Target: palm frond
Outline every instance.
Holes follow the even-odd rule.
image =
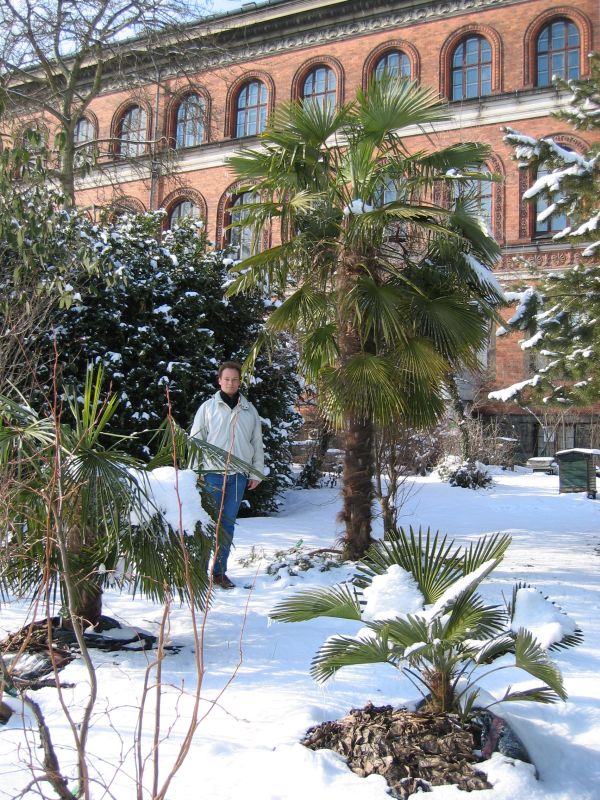
[[[403,651],[421,643],[426,643],[430,637],[428,623],[425,617],[415,614],[404,617],[368,623],[368,627],[374,631],[378,638],[392,643],[395,647],[399,648]],[[403,652],[398,654],[399,657],[404,657]]]
[[[476,542],[471,542],[464,552],[462,559],[462,567],[465,574],[471,572],[489,560],[493,559],[500,563],[512,541],[511,535],[507,534],[496,533],[492,535],[488,535],[478,538]]]
[[[308,283],[305,283],[293,293],[288,295],[282,304],[270,314],[268,321],[268,327],[276,331],[306,329],[312,325],[318,326],[320,322],[326,321],[329,304],[329,299],[326,293],[316,289]]]
[[[448,617],[443,623],[443,638],[451,642],[462,642],[468,639],[482,639],[498,635],[506,626],[506,615],[502,607],[488,605],[478,596],[469,592],[461,595],[452,603]]]
[[[396,139],[399,131],[410,126],[425,126],[448,119],[450,115],[447,105],[433,89],[405,78],[391,75],[383,75],[381,79],[373,79],[365,92],[361,88],[357,93],[356,118],[360,123],[361,130],[376,143],[381,143],[389,138]]]
[[[285,622],[303,621],[323,616],[360,620],[361,616],[360,604],[356,590],[352,586],[345,584],[325,589],[306,590],[278,603],[268,616],[275,620]]]
[[[343,365],[322,371],[319,388],[322,395],[322,404],[327,414],[334,419],[341,412],[346,415],[350,414],[360,419],[369,419],[384,425],[403,418],[406,410],[405,398],[399,390],[387,358],[363,351],[347,359]]]
[[[524,701],[537,702],[543,704],[553,704],[564,698],[560,697],[553,689],[547,686],[538,687],[524,690],[514,691],[509,690],[500,698],[500,702],[520,702]]]
[[[515,639],[515,665],[545,683],[561,700],[566,700],[567,694],[564,687],[561,673],[554,663],[550,661],[544,649],[529,631],[520,628]]]
[[[337,332],[337,324],[333,321],[310,330],[303,338],[300,361],[300,365],[309,382],[317,383],[320,375],[330,368],[337,362],[339,355]]]
[[[359,639],[354,639],[350,637],[334,636],[327,640],[321,647],[315,656],[311,664],[310,674],[316,681],[323,682],[329,679],[341,668],[347,666],[380,663],[390,663],[395,664],[395,660],[386,641],[377,638]]]
[[[401,312],[406,309],[406,296],[398,287],[376,281],[373,276],[367,275],[359,279],[342,302],[346,309],[351,308],[361,324],[361,333],[365,339],[370,339],[372,335],[376,341],[380,339],[396,347],[398,342],[406,342],[406,325]]]
[[[478,664],[486,664],[490,663],[504,655],[514,652],[515,642],[515,638],[512,634],[504,633],[499,636],[486,642],[482,645],[479,645],[476,652],[472,656],[473,660]]]

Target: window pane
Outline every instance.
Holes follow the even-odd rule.
[[[255,231],[253,226],[247,225],[248,226],[236,227],[229,229],[228,234],[228,242],[230,247],[236,251],[237,258],[242,259],[247,258],[256,253],[260,252],[260,242],[255,239]],[[229,223],[243,223],[244,219],[248,216],[248,210],[243,208],[242,205],[253,203],[258,201],[258,197],[255,193],[245,192],[235,196],[229,210]]]
[[[256,135],[263,132],[266,125],[267,109],[267,92],[266,87],[261,81],[252,81],[244,86],[238,95],[235,128],[237,137]]]
[[[380,79],[384,72],[395,76],[410,77],[410,62],[407,55],[398,51],[390,51],[377,61],[374,71],[374,76],[376,80]]]
[[[579,32],[574,23],[563,19],[552,22],[541,31],[537,41],[537,70],[536,85],[542,87],[550,85],[554,74],[564,79],[579,77],[579,61],[580,55]]]
[[[471,36],[457,45],[452,58],[452,99],[457,100],[471,98],[491,93],[491,60],[492,52],[489,43],[482,36]]]
[[[336,76],[332,69],[325,67],[317,67],[308,74],[303,84],[302,97],[305,101],[310,101],[316,103],[323,109],[326,105],[332,108],[335,106],[336,98]]]
[[[205,107],[202,98],[195,94],[185,98],[179,106],[177,114],[176,137],[176,147],[189,147],[201,144],[203,140],[204,130],[204,115]]]
[[[184,200],[173,207],[169,219],[169,227],[173,227],[177,223],[185,218],[199,219],[200,215],[200,209],[191,200]]]
[[[121,122],[120,145],[120,154],[131,157],[142,155],[145,151],[146,143],[147,117],[145,110],[140,107],[131,107],[124,115]]]

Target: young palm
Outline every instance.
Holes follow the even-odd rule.
[[[431,424],[443,410],[443,383],[457,363],[467,364],[484,341],[486,327],[480,309],[470,301],[482,296],[488,308],[498,300],[497,292],[485,275],[499,253],[496,244],[463,208],[447,209],[430,201],[434,188],[468,176],[478,178],[469,166],[486,160],[487,147],[465,142],[429,152],[408,152],[401,133],[448,119],[448,111],[431,90],[402,79],[386,76],[339,110],[311,102],[286,104],[276,110],[257,150],[245,149],[229,160],[236,174],[260,200],[249,205],[243,224],[253,225],[256,237],[266,227],[281,224],[282,242],[239,263],[230,294],[262,285],[284,301],[268,320],[267,331],[291,330],[299,340],[302,368],[308,381],[317,385],[324,413],[345,433],[344,495],[345,551],[351,559],[363,555],[370,543],[373,424]],[[441,237],[453,243],[455,257],[436,270],[431,258]],[[391,202],[380,202],[384,188],[392,186],[396,196]]]
[[[58,588],[64,607],[79,619],[95,624],[102,611],[102,585],[122,560],[124,573],[133,574],[133,587],[159,602],[173,594],[199,605],[205,601],[208,585],[207,569],[214,531],[198,528],[184,537],[169,528],[148,490],[144,465],[118,448],[128,437],[106,433],[106,428],[117,407],[117,397],[102,394],[102,370],[88,371],[82,400],[66,389],[67,406],[62,419],[39,414],[25,404],[0,395],[0,471],[4,530],[0,566],[0,592],[52,597]],[[227,452],[190,438],[178,429],[154,463],[173,463],[173,454],[201,460],[203,450],[210,449],[211,458],[228,462]],[[234,459],[235,464],[246,470],[247,465]],[[132,511],[139,524],[130,524]]]
[[[507,609],[485,603],[477,591],[478,586],[501,561],[510,542],[508,535],[484,537],[463,550],[439,535],[399,529],[370,549],[351,582],[330,588],[302,591],[282,602],[270,613],[273,619],[285,622],[300,621],[325,616],[356,620],[365,626],[356,636],[332,636],[325,642],[314,657],[311,672],[316,681],[326,681],[344,666],[374,663],[388,663],[400,669],[425,696],[428,709],[435,712],[460,712],[468,714],[476,703],[481,704],[479,682],[484,674],[508,667],[516,667],[540,681],[542,685],[520,691],[507,690],[500,700],[534,700],[540,702],[553,702],[566,696],[560,672],[548,657],[548,651],[574,646],[582,641],[581,633],[567,616],[531,587],[517,585]],[[551,642],[540,642],[534,632],[522,624],[526,619],[517,613],[520,601],[527,609],[536,604],[539,618],[551,618],[558,633]],[[384,597],[384,604],[373,598],[373,589]],[[500,667],[492,664],[502,657]]]

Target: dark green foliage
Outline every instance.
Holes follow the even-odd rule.
[[[198,406],[216,391],[216,368],[225,359],[244,360],[265,321],[265,300],[257,293],[225,300],[222,293],[229,261],[221,253],[207,252],[205,237],[191,221],[176,229],[161,233],[162,213],[141,215],[127,215],[99,224],[88,224],[83,232],[93,252],[112,278],[107,282],[102,275],[91,277],[72,306],[55,311],[52,330],[45,335],[47,356],[37,371],[43,397],[51,396],[53,364],[52,355],[55,345],[63,383],[79,387],[88,363],[102,364],[112,389],[120,401],[109,431],[137,434],[127,447],[130,453],[148,460],[158,449],[157,430],[167,416],[169,404],[173,416],[180,426],[188,431]],[[265,513],[275,510],[282,490],[291,483],[289,436],[300,420],[293,408],[299,389],[294,372],[293,348],[276,348],[270,359],[259,357],[247,392],[262,418],[267,462],[271,473],[255,493],[248,493],[245,513]]]

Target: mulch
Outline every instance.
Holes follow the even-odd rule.
[[[464,727],[456,716],[418,712],[386,706],[378,707],[368,704],[365,708],[353,710],[341,720],[323,723],[308,730],[302,744],[314,750],[328,748],[344,756],[351,771],[363,777],[373,774],[383,775],[389,785],[391,796],[402,800],[419,791],[428,792],[432,786],[453,784],[466,791],[472,791],[492,788],[483,773],[477,771],[476,765],[484,759],[473,751],[479,751],[481,746],[481,728],[474,724]]]

